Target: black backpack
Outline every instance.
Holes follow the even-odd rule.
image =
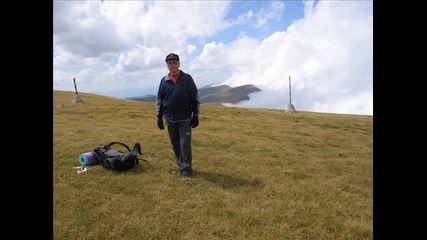
[[[111,143],[102,147],[96,147],[93,151],[94,156],[96,157],[98,161],[104,168],[113,170],[118,171],[123,171],[128,170],[132,168],[136,165],[139,164],[139,160],[137,156],[138,154],[142,155],[140,142],[135,144],[132,150],[125,144],[120,142],[111,142]],[[112,145],[119,144],[126,148],[129,151],[126,153],[112,149]]]

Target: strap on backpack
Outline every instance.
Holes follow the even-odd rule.
[[[130,152],[130,154],[136,155],[137,153],[141,155],[142,155],[140,143],[135,143],[134,147],[133,148]]]
[[[118,144],[123,146],[129,151],[129,155],[134,155],[136,158],[136,164],[139,164],[139,161],[142,160],[146,162],[148,161],[144,159],[139,159],[137,153],[141,155],[143,155],[143,153],[141,151],[141,147],[140,143],[137,142],[132,149],[132,150],[125,144],[121,142],[112,142],[106,146],[109,149],[111,149],[111,146],[115,144]]]
[[[108,147],[106,148],[111,149],[111,146],[115,144],[118,144],[124,146],[130,153],[131,151],[131,149],[125,144],[121,142],[112,142],[106,146]]]

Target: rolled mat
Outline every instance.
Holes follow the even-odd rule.
[[[94,156],[92,152],[88,152],[86,153],[82,153],[79,158],[80,159],[80,163],[82,166],[93,165],[98,163],[98,161],[96,157]]]

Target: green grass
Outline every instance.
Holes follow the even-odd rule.
[[[54,135],[53,140],[53,190],[53,229],[54,239],[216,239],[373,239],[373,116],[305,112],[287,113],[281,110],[233,108],[214,105],[201,105],[200,124],[193,132],[193,178],[189,181],[182,181],[179,176],[169,174],[170,170],[176,167],[172,150],[166,130],[160,131],[156,126],[155,103],[132,101],[79,92],[84,104],[72,104],[74,92],[54,91],[53,108]],[[134,169],[120,173],[109,171],[99,166],[93,167],[86,173],[79,174],[72,168],[80,165],[79,155],[113,141],[120,141],[132,146],[136,141],[141,143],[144,160]]]

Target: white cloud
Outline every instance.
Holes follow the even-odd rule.
[[[293,31],[286,33],[276,33],[261,43],[246,44],[251,41],[240,42],[238,39],[235,44],[242,46],[254,55],[258,61],[251,59],[245,60],[251,64],[239,68],[234,66],[233,72],[224,82],[234,86],[251,83],[256,84],[266,92],[260,93],[250,101],[236,105],[239,106],[254,106],[274,108],[285,108],[289,100],[288,94],[281,90],[288,89],[288,77],[291,76],[294,92],[293,102],[297,109],[311,111],[368,114],[372,114],[373,104],[372,90],[373,80],[373,45],[372,2],[329,2],[325,1],[317,4],[316,8],[311,11],[307,11],[304,20],[296,22]],[[238,54],[242,48],[234,47],[229,49],[228,54]],[[270,96],[275,96],[271,101],[266,100]],[[237,59],[232,63],[240,63]]]
[[[285,109],[289,101],[289,76],[292,81],[292,102],[297,110],[373,115],[373,1],[304,1],[305,7],[301,6],[301,13],[306,14],[299,19],[293,19],[291,26],[284,25],[262,38],[254,34],[258,31],[264,33],[288,16],[288,5],[299,3],[286,1],[258,2],[242,2],[242,11],[235,14],[231,4],[227,1],[54,1],[54,89],[74,91],[72,78],[76,78],[80,91],[111,94],[116,96],[129,97],[149,92],[154,93],[162,76],[167,74],[164,58],[168,52],[179,53],[181,60],[181,69],[191,74],[199,87],[215,83],[224,83],[234,86],[253,83],[264,91],[253,95],[250,101],[242,102],[236,106],[281,109]],[[251,8],[243,8],[247,3]]]
[[[270,5],[267,9],[262,8],[255,16],[256,18],[256,22],[255,27],[257,28],[265,26],[269,21],[274,20],[280,19],[283,12],[285,8],[285,3],[280,1],[272,1]]]

